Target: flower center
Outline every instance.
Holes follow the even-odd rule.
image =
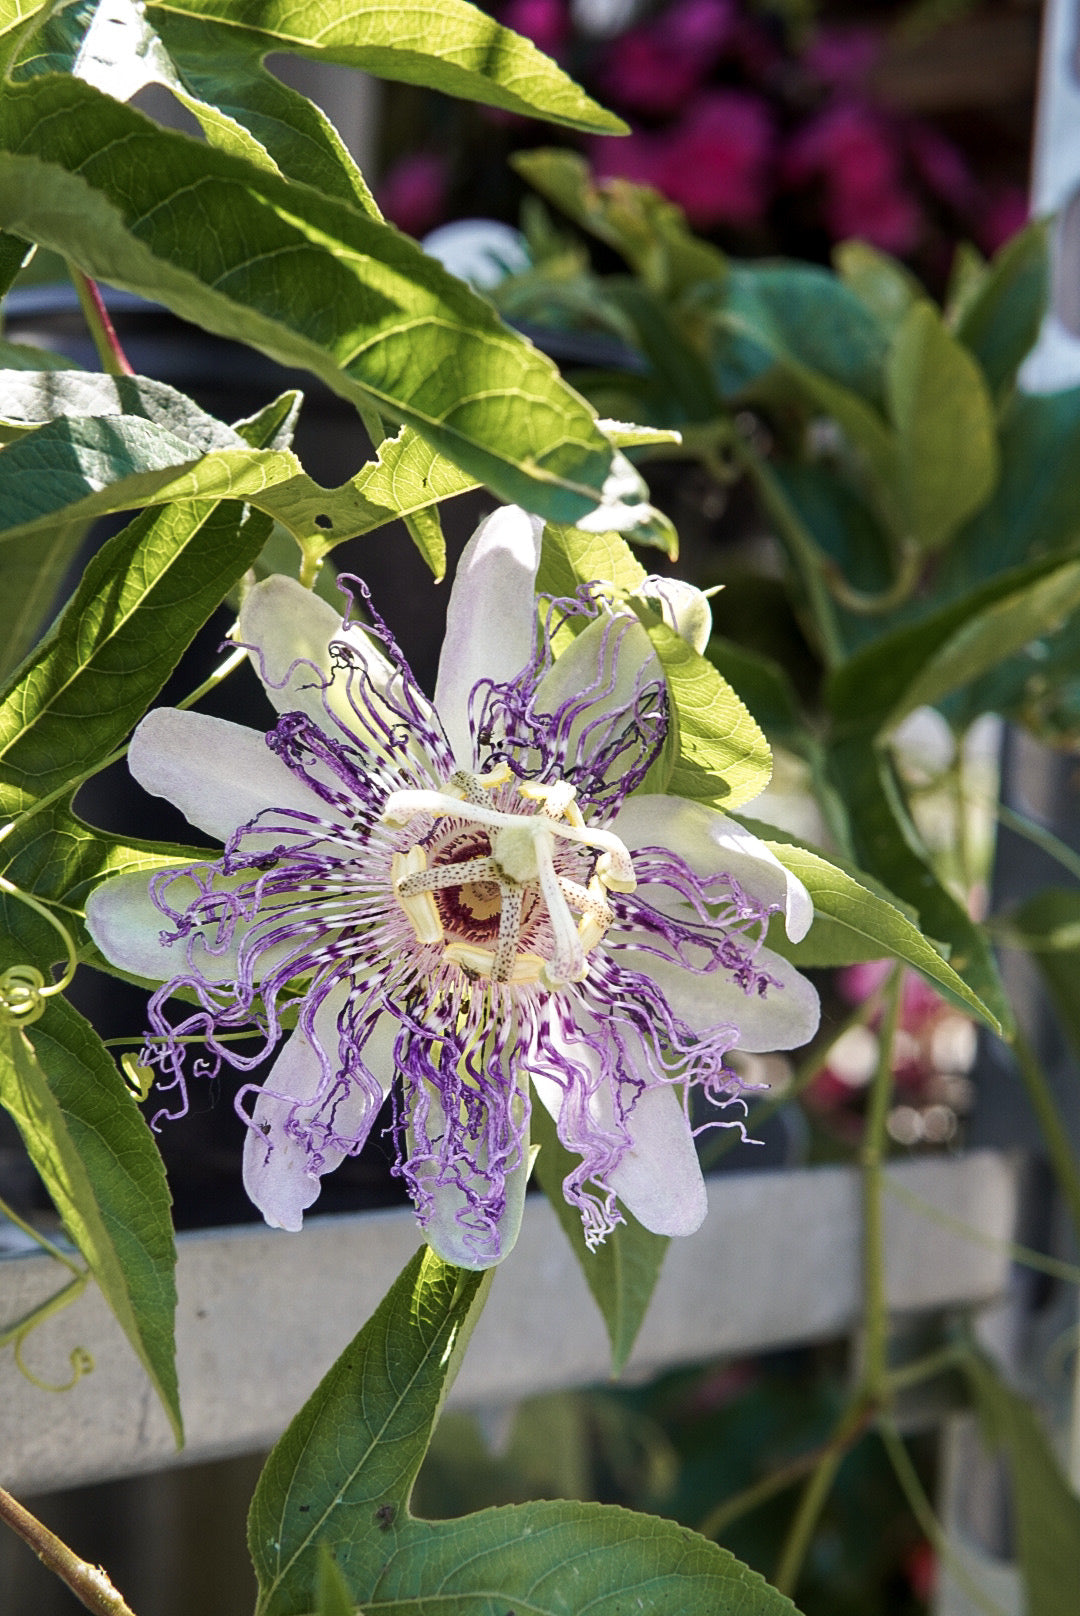
[[[506,982],[540,982],[551,989],[585,979],[588,957],[615,919],[606,895],[611,891],[633,892],[636,882],[628,849],[612,832],[588,827],[576,803],[574,787],[566,782],[542,785],[516,782],[506,765],[485,777],[458,770],[442,789],[393,792],[385,804],[382,821],[401,828],[420,818],[425,832],[411,848],[393,855],[392,876],[395,895],[421,945],[441,945],[445,959],[459,966],[469,978]]]

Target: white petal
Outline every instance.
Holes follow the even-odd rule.
[[[665,622],[700,655],[704,653],[712,633],[712,615],[708,597],[697,587],[679,578],[654,576],[648,576],[638,591],[639,595],[658,609]]]
[[[322,1152],[324,1160],[318,1174],[310,1170],[308,1153],[284,1128],[291,1115],[302,1125],[323,1118],[339,1135],[359,1137],[372,1123],[376,1111],[363,1091],[354,1084],[345,1095],[326,1094],[321,1102],[296,1107],[296,1101],[314,1100],[325,1080],[321,1057],[302,1028],[297,1027],[283,1046],[256,1101],[244,1146],[243,1178],[246,1191],[269,1225],[294,1232],[301,1228],[304,1210],[318,1198],[321,1174],[334,1170],[346,1153],[328,1146]],[[337,1017],[349,997],[349,984],[342,984],[330,992],[314,1016],[314,1029],[335,1071],[339,1066]]]
[[[678,1093],[670,1087],[648,1089],[638,1097],[626,1122],[634,1143],[608,1178],[617,1196],[646,1229],[661,1235],[680,1236],[692,1234],[702,1224],[708,1209],[707,1196],[691,1129]]]
[[[741,825],[703,804],[659,794],[642,794],[627,799],[611,827],[631,851],[648,846],[666,847],[682,858],[695,873],[703,877],[727,872],[751,895],[764,903],[781,905],[789,938],[796,943],[804,937],[813,919],[813,905],[805,886],[781,864],[764,843]],[[647,901],[673,914],[679,899],[662,897],[663,889],[657,885],[649,887]]]
[[[677,1092],[668,1088],[648,1089],[638,1097],[625,1123],[632,1142],[619,1164],[607,1174],[607,1182],[640,1223],[654,1233],[676,1236],[693,1233],[700,1225],[707,1211],[706,1191],[690,1127]],[[563,1089],[552,1079],[533,1072],[532,1081],[536,1095],[558,1124],[564,1098]],[[600,1127],[616,1134],[613,1103],[607,1084],[601,1083],[589,1100],[590,1115]],[[587,1044],[565,1045],[568,1058],[578,1064],[587,1063],[596,1074],[599,1063]],[[557,1048],[564,1042],[554,1020],[548,1034]],[[647,1073],[627,1073],[647,1079]]]
[[[646,632],[637,619],[623,612],[612,616],[605,613],[591,623],[558,657],[538,686],[535,699],[536,713],[549,714],[558,726],[557,743],[566,756],[568,768],[579,767],[590,773],[597,750],[623,730],[627,706],[632,702],[645,668],[662,681],[662,670]],[[622,756],[607,772],[607,778],[626,767]]]
[[[768,948],[761,948],[755,962],[757,968],[772,977],[778,985],[768,987],[765,995],[744,992],[721,968],[710,974],[698,974],[679,964],[641,949],[611,948],[611,957],[619,964],[653,978],[675,1013],[697,1032],[703,1033],[714,1026],[727,1023],[739,1029],[738,1048],[750,1052],[768,1052],[798,1048],[814,1037],[820,1018],[819,996],[810,982],[791,964]]]
[[[144,789],[175,804],[193,826],[223,841],[265,808],[290,809],[323,815],[323,804],[269,747],[263,733],[204,713],[159,707],[148,713],[134,732],[128,754],[129,771]]]
[[[363,668],[371,687],[364,696],[369,701],[385,694],[398,672],[373,639],[356,624],[345,626],[339,613],[330,604],[288,576],[275,574],[252,587],[241,605],[237,635],[240,642],[251,647],[253,664],[263,681],[269,699],[278,712],[302,711],[326,730],[328,709],[348,731],[367,741],[372,737],[348,696],[347,673],[335,668],[329,650],[331,641],[346,644]]]
[[[456,758],[461,767],[472,767],[474,756],[468,721],[468,702],[472,689],[481,678],[505,683],[519,673],[534,654],[537,634],[534,590],[544,523],[515,506],[497,509],[478,526],[459,560],[448,605],[446,626],[435,692],[435,705]]]
[[[164,981],[188,971],[186,942],[162,943],[162,934],[173,930],[171,922],[151,900],[147,873],[132,873],[116,875],[95,888],[86,902],[86,924],[93,941],[111,963],[127,973],[153,981]],[[236,975],[236,946],[223,955],[212,955],[200,948],[196,962],[200,973],[211,981],[228,981]],[[197,896],[198,889],[192,880],[178,880],[170,885],[169,900],[178,911]]]
[[[458,1219],[458,1213],[468,1210],[468,1198],[454,1185],[432,1186],[433,1209],[423,1228],[424,1237],[439,1257],[456,1266],[475,1271],[492,1267],[507,1256],[516,1242],[522,1221],[528,1172],[528,1139],[526,1134],[523,1160],[505,1175],[506,1204],[497,1226],[497,1249],[478,1256],[475,1240],[470,1242],[467,1228]],[[421,1179],[431,1175],[422,1171],[417,1175]]]

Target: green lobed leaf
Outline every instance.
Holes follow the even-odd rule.
[[[0,170],[0,221],[62,251],[93,277],[152,297],[206,328],[248,343],[287,365],[304,365],[357,405],[412,424],[440,451],[501,496],[558,520],[572,520],[594,508],[610,467],[611,451],[583,401],[560,379],[552,363],[503,325],[488,304],[392,228],[354,208],[156,125],[77,80],[52,76],[9,87],[0,105],[0,145],[9,151]],[[213,230],[193,228],[193,208],[215,221]]]
[[[1026,1607],[1032,1616],[1073,1616],[1080,1579],[1080,1499],[1065,1477],[1030,1403],[1007,1386],[993,1367],[973,1354],[962,1361],[988,1438],[1006,1452],[1012,1485],[1019,1558],[1026,1595]]]
[[[548,1198],[577,1258],[588,1286],[604,1320],[611,1347],[612,1374],[617,1376],[623,1370],[645,1317],[670,1240],[645,1229],[624,1207],[625,1222],[617,1225],[601,1245],[592,1251],[586,1246],[580,1212],[567,1201],[562,1183],[580,1163],[560,1142],[553,1119],[542,1105],[534,1102],[531,1115],[531,1141],[540,1146],[535,1169],[538,1182]]]
[[[995,256],[970,297],[965,299],[955,324],[955,335],[977,360],[995,397],[1013,386],[1018,368],[1036,341],[1049,299],[1048,220],[1035,220],[1008,241]]]
[[[8,1029],[0,1059],[0,1099],[17,1125],[28,1152],[69,1232],[151,1379],[167,1413],[179,1444],[183,1438],[176,1377],[173,1325],[176,1298],[174,1276],[175,1254],[167,1189],[161,1157],[134,1100],[92,1027],[63,999],[52,998],[40,1020],[26,1030]]]
[[[350,1589],[357,1590],[369,1569],[371,1553],[382,1559],[393,1546],[397,1519],[406,1513],[409,1496],[433,1428],[491,1284],[493,1270],[480,1273],[455,1269],[424,1247],[411,1260],[370,1319],[323,1380],[272,1451],[256,1489],[249,1514],[248,1539],[259,1587],[256,1616],[291,1616],[311,1609],[320,1545],[329,1547]]]
[[[860,871],[849,870],[791,839],[770,840],[770,826],[752,825],[781,863],[803,882],[814,903],[814,922],[807,937],[797,945],[787,940],[781,923],[770,926],[769,945],[802,968],[833,967],[890,956],[916,969],[966,1012],[975,1014],[993,1030],[1000,1030],[996,1017],[951,966],[918,927],[904,903]]]
[[[70,604],[0,698],[0,811],[11,814],[81,778],[122,742],[166,680],[189,641],[262,550],[271,526],[264,515],[227,502],[144,513],[106,544],[91,561]]]
[[[628,1596],[656,1616],[793,1616],[794,1606],[732,1556],[684,1527],[609,1506],[551,1502],[492,1509],[456,1520],[428,1523],[408,1513],[409,1493],[450,1379],[492,1277],[451,1269],[429,1252],[418,1253],[274,1449],[257,1488],[249,1520],[249,1542],[259,1584],[257,1616],[299,1616],[316,1610],[321,1565],[329,1552],[357,1608],[385,1616],[421,1616],[436,1609],[445,1616],[540,1616],[616,1616],[628,1610]]]
[[[983,374],[970,354],[948,330],[929,300],[914,303],[899,327],[887,357],[885,375],[890,415],[897,434],[897,493],[900,504],[900,529],[923,550],[939,549],[990,497],[998,476],[998,453],[993,405]]]

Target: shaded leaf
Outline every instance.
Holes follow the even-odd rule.
[[[917,912],[921,932],[947,953],[949,964],[981,1003],[980,1013],[997,1022],[1007,1037],[1013,1025],[1012,1011],[984,930],[972,921],[963,907],[938,879],[908,811],[888,758],[878,752],[868,734],[856,735],[834,745],[828,753],[829,778],[846,807],[858,864]]]
[[[1070,470],[1080,462],[1080,386],[1056,394],[1038,395],[1016,391],[1011,395],[1000,422],[1001,468],[998,484],[988,503],[969,521],[942,555],[936,582],[938,598],[948,599],[970,590],[973,584],[1033,558],[1074,544],[1080,535],[1080,481]]]
[[[997,395],[1013,385],[1018,368],[1036,341],[1047,306],[1049,294],[1048,220],[1035,220],[1009,240],[995,256],[959,312],[954,333],[980,364],[992,393]]]
[[[899,328],[912,304],[925,295],[920,282],[900,261],[880,251],[864,241],[852,239],[839,243],[833,250],[833,263],[841,279],[877,319],[883,330],[891,336]]]
[[[1026,1607],[1032,1616],[1073,1616],[1080,1579],[1080,1499],[1067,1481],[1030,1403],[1006,1385],[994,1368],[974,1354],[962,1360],[988,1440],[1005,1450],[1012,1484],[1020,1565],[1026,1593]]]
[[[24,1144],[70,1234],[159,1394],[179,1443],[182,1439],[173,1335],[175,1254],[164,1170],[157,1147],[120,1074],[92,1028],[61,998],[51,999],[41,1019],[25,1031],[9,1028],[0,1060],[0,1098],[20,1130]]]
[[[886,381],[890,414],[897,433],[897,494],[900,504],[900,529],[923,550],[940,549],[965,520],[981,507],[992,493],[998,474],[998,456],[993,404],[978,364],[947,329],[932,305],[924,300],[913,305],[898,330],[886,362]]]
[[[87,532],[86,523],[60,521],[42,530],[0,546],[0,678],[5,678],[31,649],[59,602],[60,589],[72,566]]]
[[[651,188],[615,178],[596,183],[584,158],[564,149],[547,148],[513,154],[511,167],[584,229],[620,252],[652,291],[674,297],[699,281],[722,280],[727,271],[727,259],[715,248],[692,234],[682,210]]]
[[[647,1230],[623,1207],[625,1222],[618,1225],[593,1252],[586,1246],[580,1212],[568,1202],[563,1191],[563,1182],[580,1163],[560,1142],[553,1119],[542,1105],[534,1103],[531,1115],[531,1140],[540,1146],[535,1169],[538,1182],[546,1194],[580,1264],[585,1280],[604,1320],[610,1342],[613,1376],[622,1372],[644,1320],[670,1240]]]
[[[931,612],[923,619],[879,637],[839,668],[826,685],[827,701],[842,730],[852,728],[873,733],[894,725],[917,705],[932,704],[968,684],[1059,624],[1075,603],[1080,585],[1080,562],[1050,557],[999,575],[965,596]]]

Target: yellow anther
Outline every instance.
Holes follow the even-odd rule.
[[[550,784],[526,783],[519,786],[519,794],[527,800],[539,803],[544,814],[554,819],[564,819],[576,828],[584,828],[584,820],[576,801],[576,788],[568,781],[558,781]]]
[[[443,940],[444,931],[437,907],[431,892],[419,891],[406,896],[402,894],[401,887],[411,876],[427,871],[428,861],[424,849],[418,845],[403,853],[394,853],[391,863],[391,877],[395,895],[412,927],[418,942],[422,944],[436,944]]]
[[[629,894],[635,891],[637,883],[629,853],[624,848],[619,854],[609,850],[601,854],[595,865],[595,874],[608,890]]]
[[[514,778],[512,771],[506,762],[502,762],[495,769],[484,775],[476,777],[476,783],[483,789],[489,791],[508,783]]]
[[[459,942],[447,944],[444,958],[459,966],[471,979],[492,979],[495,965],[495,952],[484,948]],[[515,983],[539,980],[545,963],[539,956],[529,952],[523,952],[517,956],[508,981]]]

